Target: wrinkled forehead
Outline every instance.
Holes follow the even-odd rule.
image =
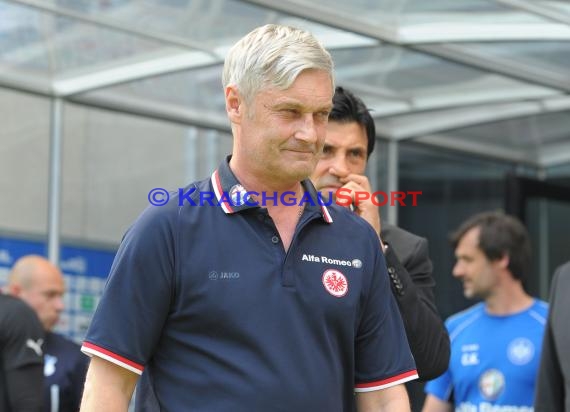
[[[274,85],[267,85],[259,89],[253,98],[264,100],[264,104],[274,107],[285,106],[298,108],[305,112],[318,112],[322,111],[331,112],[333,105],[333,98],[334,90],[332,86],[332,81],[330,76],[326,71],[310,69],[301,72],[290,86],[286,88],[282,88]]]

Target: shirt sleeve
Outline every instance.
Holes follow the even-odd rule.
[[[4,314],[2,324],[4,339],[5,344],[2,349],[2,356],[4,360],[4,367],[7,371],[32,365],[43,365],[43,351],[42,347],[44,338],[44,333],[43,328],[33,310],[22,301],[14,298],[11,301]]]
[[[418,377],[414,361],[409,348],[402,321],[395,299],[391,292],[384,258],[378,246],[376,247],[374,272],[372,276],[356,338],[356,351],[355,392],[363,392],[377,390],[386,388],[412,380]]]
[[[124,236],[112,266],[108,280],[84,341],[82,351],[90,356],[95,355],[114,363],[138,374],[142,374],[146,363],[152,355],[168,315],[173,296],[175,267],[174,263],[177,209],[167,206],[161,207],[148,207]]]
[[[450,342],[447,332],[436,308],[433,290],[435,283],[432,274],[433,266],[429,257],[427,240],[417,237],[412,251],[406,255],[406,261],[400,261],[393,245],[389,243],[385,255],[391,282],[392,290],[397,302],[404,324],[409,344],[416,363],[417,369],[421,380],[433,379],[443,373],[448,367],[450,355]]]
[[[433,396],[443,401],[452,402],[453,389],[453,384],[452,375],[449,367],[443,374],[438,377],[427,382],[424,388],[425,393]],[[445,323],[446,330],[449,331],[452,326],[450,326],[450,318]]]
[[[17,412],[22,411],[40,411],[43,399],[43,353],[42,349],[43,341],[43,328],[33,310],[20,300],[11,297],[2,308],[0,315],[0,343],[2,360],[0,361],[6,381],[5,388],[11,411]]]
[[[427,382],[425,386],[425,390],[426,394],[430,394],[443,401],[449,402],[451,400],[451,396],[453,388],[450,370],[448,370],[437,378]]]
[[[42,391],[43,385],[43,366],[40,364],[31,364],[23,367],[9,370],[5,373],[7,395],[10,409],[9,412],[41,412],[43,403],[43,395]]]

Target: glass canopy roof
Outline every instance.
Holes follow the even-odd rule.
[[[372,109],[377,122],[378,137],[391,140],[413,139],[420,142],[522,162],[541,167],[550,167],[570,163],[570,5],[568,1],[536,0],[331,0],[0,0],[0,86],[67,100],[186,124],[229,130],[224,108],[220,76],[225,53],[234,42],[254,27],[267,23],[280,23],[300,26],[313,32],[332,53],[336,66],[337,83],[356,91]]]

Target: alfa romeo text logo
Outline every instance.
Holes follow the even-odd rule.
[[[322,277],[322,281],[325,288],[330,294],[336,297],[341,297],[345,295],[348,291],[348,283],[346,278],[340,271],[333,269],[329,269],[324,272]]]

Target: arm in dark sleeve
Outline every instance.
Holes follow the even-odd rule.
[[[0,341],[3,371],[6,381],[5,387],[10,412],[33,412],[41,410],[43,399],[43,357],[42,348],[44,331],[34,311],[21,300],[10,297],[0,316]]]
[[[560,367],[560,363],[556,346],[553,335],[552,324],[552,318],[555,305],[558,276],[555,276],[551,288],[550,310],[544,336],[542,348],[541,359],[537,378],[534,408],[535,412],[564,411],[564,379]]]
[[[43,392],[43,365],[39,364],[32,364],[16,369],[6,371],[6,387],[12,412],[33,412],[42,410]]]
[[[440,375],[447,370],[450,356],[450,346],[449,337],[442,321],[436,309],[433,289],[435,282],[432,276],[432,264],[429,258],[427,240],[420,238],[410,256],[404,264],[400,261],[393,247],[389,243],[385,252],[385,256],[393,290],[404,324],[409,344],[416,363],[417,369],[421,380],[430,380]]]

